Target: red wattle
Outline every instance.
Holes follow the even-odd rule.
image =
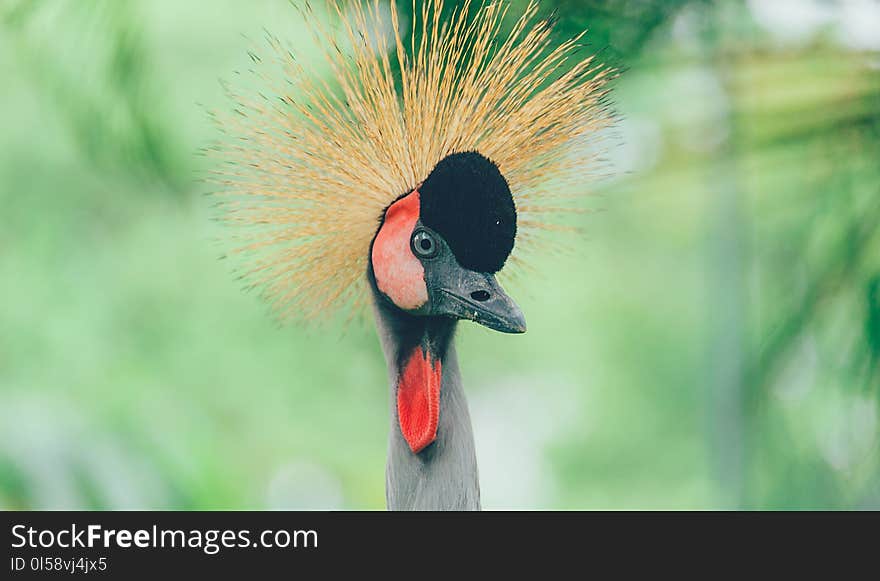
[[[397,398],[398,419],[401,431],[413,452],[418,453],[436,439],[439,417],[441,376],[441,362],[437,360],[432,361],[420,346],[413,350],[403,368],[398,381]]]

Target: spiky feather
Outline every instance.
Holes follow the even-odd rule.
[[[523,251],[536,246],[541,232],[555,227],[555,217],[571,210],[566,202],[585,194],[584,178],[596,169],[593,136],[611,120],[603,100],[611,71],[577,54],[581,36],[554,44],[553,20],[539,18],[539,5],[532,1],[504,34],[508,5],[499,2],[474,5],[468,0],[455,6],[445,19],[443,0],[427,0],[413,7],[414,19],[407,34],[392,0],[389,17],[378,0],[329,1],[330,12],[339,18],[341,34],[330,31],[308,4],[301,8],[329,62],[333,84],[311,75],[275,37],[268,38],[282,75],[272,75],[260,56],[253,54],[254,70],[267,88],[252,97],[229,89],[237,105],[234,114],[220,118],[227,137],[217,149],[226,162],[219,172],[224,220],[233,226],[237,252],[249,260],[244,277],[270,301],[281,316],[311,317],[335,311],[338,306],[363,302],[369,245],[384,209],[396,198],[417,186],[443,157],[454,152],[476,150],[495,161],[511,187],[519,214],[517,242],[511,262],[518,263]]]

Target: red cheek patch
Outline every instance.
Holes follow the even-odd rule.
[[[424,278],[424,267],[410,249],[410,239],[419,215],[419,192],[415,191],[391,205],[387,211],[384,222],[373,243],[371,259],[375,278],[378,289],[392,300],[400,309],[413,310],[425,304],[428,299],[427,289]]]
[[[441,374],[441,361],[432,359],[421,347],[416,347],[403,367],[398,383],[397,396],[397,409],[400,428],[413,453],[418,453],[435,440],[439,421]]]

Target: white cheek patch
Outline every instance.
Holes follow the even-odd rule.
[[[421,263],[411,250],[409,240],[419,216],[419,195],[417,190],[391,205],[386,213],[385,220],[374,241],[371,258],[373,271],[378,289],[392,300],[395,305],[402,309],[413,310],[423,306],[428,300],[427,289],[424,278],[424,269]]]

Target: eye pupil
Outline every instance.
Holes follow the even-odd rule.
[[[430,251],[433,245],[432,241],[430,239],[426,238],[422,238],[420,241],[420,245],[422,249],[426,251]]]

